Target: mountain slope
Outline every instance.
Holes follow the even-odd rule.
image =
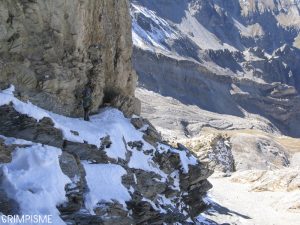
[[[186,104],[194,104],[205,110],[223,114],[245,117],[247,112],[261,115],[271,121],[284,134],[299,137],[300,133],[299,114],[300,100],[298,92],[300,88],[299,66],[300,52],[297,48],[297,37],[299,33],[299,1],[203,1],[199,0],[173,1],[150,1],[136,0],[131,2],[131,11],[133,22],[133,37],[134,49],[133,60],[134,66],[139,76],[139,85],[166,96],[171,96]],[[286,23],[292,19],[293,23]]]
[[[207,201],[213,200],[205,214],[211,220],[203,224],[253,224],[260,225],[299,224],[299,178],[300,130],[299,61],[300,57],[299,44],[299,1],[279,0],[234,0],[230,1],[214,0],[153,1],[139,0],[131,0],[131,8],[133,41],[134,45],[133,62],[139,78],[139,87],[136,91],[136,95],[142,102],[142,115],[150,120],[170,143],[175,144],[179,142],[191,149],[201,161],[206,162],[216,172],[209,179],[214,185],[208,196]]]

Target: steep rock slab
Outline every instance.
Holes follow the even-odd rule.
[[[133,98],[136,76],[132,69],[131,62],[132,45],[131,40],[131,21],[129,11],[129,4],[127,0],[121,1],[98,1],[92,0],[84,1],[78,0],[56,1],[33,1],[5,0],[0,2],[0,87],[3,88],[14,83],[20,98],[27,99],[44,108],[66,115],[77,116],[82,113],[82,92],[87,83],[92,89],[92,111],[96,111],[104,102],[110,102],[118,95]]]

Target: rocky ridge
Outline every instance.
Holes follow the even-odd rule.
[[[11,91],[7,90],[0,94],[1,103],[0,110],[1,131],[0,135],[1,188],[4,190],[0,200],[2,214],[14,211],[22,214],[26,210],[19,199],[9,187],[11,181],[14,171],[23,170],[25,174],[30,174],[27,164],[18,165],[18,157],[22,157],[23,161],[30,160],[30,157],[37,157],[34,162],[39,162],[39,154],[43,154],[43,162],[48,161],[47,166],[42,162],[38,163],[36,171],[42,171],[54,162],[59,160],[58,168],[65,177],[65,200],[56,205],[50,205],[58,210],[57,224],[64,222],[70,224],[172,224],[178,222],[182,224],[195,224],[199,215],[207,206],[203,198],[212,185],[206,179],[213,173],[205,164],[201,163],[185,148],[174,148],[162,143],[161,137],[150,122],[137,116],[127,119],[120,112],[113,109],[108,109],[98,115],[93,116],[90,123],[79,119],[73,119],[55,114],[34,106],[29,103],[24,103],[13,97]],[[107,199],[96,197],[95,192],[99,195],[107,189],[104,188],[109,188],[109,193],[125,193],[126,201],[113,197]],[[35,199],[35,189],[43,194],[43,186],[36,181],[26,185],[25,190],[31,191],[32,199]],[[107,168],[112,168],[112,180],[101,175],[105,171],[110,172]],[[111,187],[111,182],[117,182],[117,171],[121,171],[120,182]],[[59,154],[52,159],[47,157],[55,151]],[[35,206],[36,202],[32,200],[32,210],[39,210]],[[53,178],[49,173],[48,183]],[[93,180],[97,180],[97,186],[93,185]],[[93,175],[94,169],[97,174],[98,178]],[[92,206],[87,195],[92,199]],[[88,131],[93,133],[92,137],[88,132]],[[98,185],[102,188],[96,190]],[[22,197],[23,191],[19,190]],[[98,127],[102,123],[102,129]]]

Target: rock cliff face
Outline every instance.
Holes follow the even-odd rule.
[[[131,36],[131,21],[129,13],[129,1],[100,1],[90,0],[86,1],[78,0],[72,0],[62,1],[58,0],[48,1],[36,1],[2,0],[0,4],[0,88],[4,88],[13,83],[18,91],[19,98],[30,101],[44,108],[66,115],[77,116],[82,113],[81,104],[82,92],[87,83],[92,89],[92,111],[96,111],[103,103],[111,103],[115,97],[119,99],[114,101],[117,106],[121,106],[120,99],[128,98],[138,109],[138,103],[134,96],[136,77],[131,64],[132,43]]]
[[[164,143],[160,134],[149,121],[133,114],[139,114],[140,103],[134,96],[136,76],[132,68],[131,56],[132,52],[131,21],[128,1],[68,0],[39,1],[31,0],[2,0],[0,4],[0,200],[0,215],[51,215],[53,224],[59,225],[70,224],[92,225],[97,224],[197,224],[201,214],[208,206],[205,199],[206,193],[212,186],[207,179],[212,173],[208,166],[202,163],[187,149],[183,146],[176,148]],[[96,112],[89,122],[75,117],[82,114],[82,93],[87,85],[92,90],[92,112]],[[99,107],[108,104],[119,109],[103,108],[98,112]]]

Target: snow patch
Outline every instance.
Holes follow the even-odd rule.
[[[59,216],[59,212],[56,207],[56,206],[65,202],[66,201],[65,192],[65,185],[71,181],[61,170],[59,163],[59,155],[61,155],[61,150],[57,148],[39,144],[33,144],[32,146],[23,148],[19,147],[12,153],[12,162],[0,165],[0,171],[3,177],[3,186],[9,198],[13,199],[19,204],[21,213],[25,215],[52,215],[53,223],[59,225],[64,223]],[[8,138],[5,140],[9,143],[28,143],[20,140]]]
[[[131,10],[132,16],[132,31],[133,41],[134,45],[143,49],[154,50],[152,49],[156,48],[160,49],[166,52],[169,52],[165,42],[169,39],[178,39],[180,36],[177,31],[170,26],[168,22],[156,15],[154,11],[149,10],[146,8],[135,4],[131,4],[133,9]],[[133,15],[139,15],[147,19],[147,22],[149,26],[149,29],[143,29],[139,24],[135,16]]]
[[[127,189],[123,186],[122,181],[122,176],[126,174],[126,170],[119,165],[113,164],[91,164],[85,161],[82,162],[86,172],[86,179],[89,190],[85,197],[85,206],[93,216],[95,214],[94,209],[100,201],[112,202],[112,200],[115,200],[122,204],[126,208],[126,204],[125,202],[131,199]]]
[[[54,123],[56,128],[62,130],[65,139],[70,141],[82,143],[85,141],[90,144],[100,147],[101,142],[99,138],[109,135],[112,143],[111,147],[106,149],[105,150],[108,156],[112,158],[119,159],[117,158],[125,159],[126,149],[123,142],[123,138],[127,141],[131,141],[142,140],[143,133],[141,131],[137,131],[127,118],[125,118],[122,112],[116,109],[110,108],[106,108],[99,114],[91,116],[91,121],[85,121],[81,118],[73,118],[62,116],[40,108],[28,102],[26,103],[19,100],[13,96],[14,87],[12,85],[10,88],[0,92],[0,106],[12,103],[15,110],[22,114],[25,114],[36,119],[38,121],[45,117],[51,118]],[[79,135],[76,135],[70,131],[77,131]],[[150,144],[144,143],[150,148]]]
[[[157,167],[157,165],[153,162],[152,157],[152,156],[144,154],[143,152],[133,149],[132,151],[131,149],[132,155],[128,164],[129,167],[132,168],[139,169],[151,172],[151,171],[160,175],[164,178],[167,178],[167,175]]]

